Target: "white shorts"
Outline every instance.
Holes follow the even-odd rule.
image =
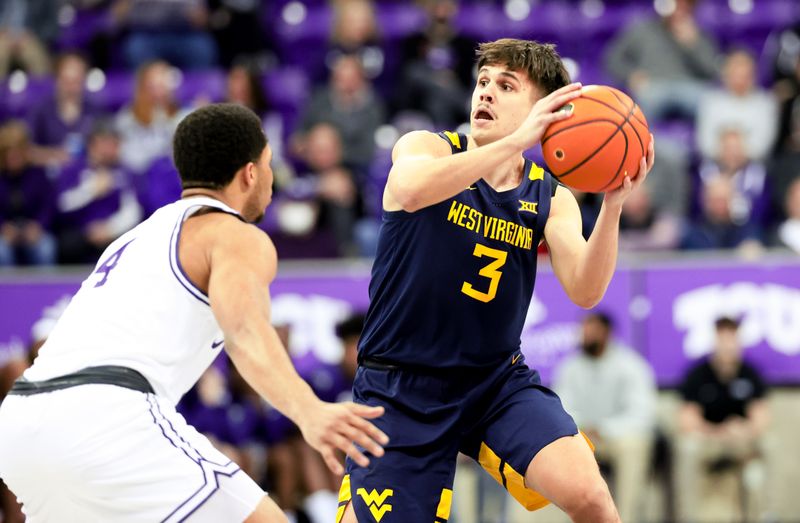
[[[22,504],[30,523],[47,522],[226,522],[243,521],[253,512],[265,494],[237,465],[213,447],[209,440],[199,433],[166,401],[155,396],[114,386],[91,384],[30,396],[9,395],[0,407],[0,475]]]

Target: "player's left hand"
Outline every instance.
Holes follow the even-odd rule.
[[[604,201],[607,206],[621,208],[627,196],[644,182],[654,163],[655,154],[654,149],[654,136],[650,133],[650,140],[646,156],[641,158],[639,170],[633,179],[626,175],[622,184],[617,189],[605,193]]]
[[[337,449],[343,451],[358,465],[366,466],[370,463],[365,451],[378,458],[384,454],[383,446],[389,441],[389,437],[367,420],[381,416],[384,412],[383,407],[371,407],[350,402],[340,403],[319,402],[313,412],[307,412],[299,426],[307,442],[320,453],[331,471],[339,475],[343,474],[344,470],[336,454]]]

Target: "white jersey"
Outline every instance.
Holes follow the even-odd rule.
[[[70,373],[89,366],[118,365],[135,369],[147,378],[157,395],[164,397],[174,404],[190,389],[221,351],[223,344],[223,334],[210,308],[208,296],[188,279],[178,259],[178,244],[183,223],[190,215],[204,207],[213,207],[238,216],[237,212],[217,200],[206,197],[193,197],[170,204],[158,210],[148,219],[113,242],[104,252],[91,275],[84,281],[41,350],[32,367],[25,372],[25,377],[34,382]]]

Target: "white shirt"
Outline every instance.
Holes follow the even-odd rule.
[[[85,281],[64,312],[31,368],[25,372],[25,378],[33,381],[44,380],[73,372],[89,366],[108,365],[121,365],[137,370],[146,377],[157,394],[175,403],[193,385],[222,349],[223,335],[209,305],[209,298],[187,278],[178,259],[178,246],[182,225],[187,217],[204,207],[215,207],[231,214],[239,214],[219,201],[205,197],[195,197],[177,201],[158,210],[148,219],[112,243],[101,256],[94,270]]]
[[[557,370],[553,388],[560,397],[565,408],[573,417],[578,426],[595,428],[604,437],[610,438],[628,435],[639,435],[653,430],[656,412],[656,388],[653,372],[645,360],[632,350],[612,343],[600,357],[592,358],[582,353],[574,355],[564,361]]]

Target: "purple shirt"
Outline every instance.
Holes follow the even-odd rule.
[[[97,169],[88,165],[87,157],[82,157],[63,169],[58,180],[58,195],[59,219],[60,225],[75,227],[83,227],[95,221],[107,219],[113,215],[120,209],[123,191],[129,189],[131,177],[130,173],[120,166],[111,168],[114,185],[107,193],[99,197],[92,194],[89,181],[93,177],[97,175]],[[68,192],[73,194],[80,188],[82,184],[86,184],[86,198],[68,198]]]
[[[73,123],[68,124],[62,120],[59,114],[55,97],[51,96],[40,104],[35,105],[28,118],[31,127],[32,139],[34,143],[44,146],[65,146],[74,157],[82,153],[85,147],[85,142],[95,120],[102,115],[100,111],[84,101],[81,115]]]
[[[48,229],[52,221],[55,208],[55,191],[44,170],[37,167],[26,167],[19,176],[0,171],[0,223],[12,221],[37,221],[43,228]]]

